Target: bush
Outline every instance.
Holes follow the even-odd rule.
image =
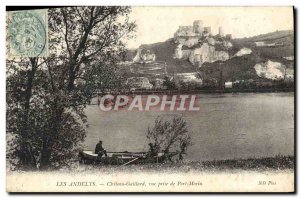
[[[170,119],[164,117],[158,116],[155,121],[154,127],[148,127],[147,138],[152,146],[153,152],[157,153],[162,152],[164,156],[165,160],[171,160],[171,150],[175,151],[179,154],[179,158],[181,161],[186,153],[186,148],[192,144],[190,133],[187,126],[187,122],[180,116],[174,116]]]

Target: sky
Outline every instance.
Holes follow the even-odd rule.
[[[129,48],[136,48],[143,44],[147,44],[161,42],[173,37],[174,32],[175,33],[179,26],[185,26],[192,25],[194,20],[203,20],[203,26],[211,26],[212,33],[217,35],[219,26],[222,26],[225,34],[232,34],[233,38],[237,38],[248,37],[280,30],[293,30],[293,7],[132,7],[132,11],[130,15],[131,20],[136,22],[137,26],[136,38],[127,42]]]

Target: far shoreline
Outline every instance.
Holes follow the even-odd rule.
[[[281,92],[286,93],[290,92],[294,93],[296,89],[292,88],[280,88],[272,89],[274,88],[268,89],[236,89],[233,88],[229,89],[223,89],[225,90],[217,89],[207,89],[187,90],[140,90],[130,91],[124,90],[114,91],[102,92],[101,95],[105,95],[110,94],[114,95],[115,94],[125,94],[133,95],[131,94],[137,95],[135,94],[148,95],[155,94],[159,95],[163,95],[186,94],[197,94],[206,93],[213,94],[234,93],[283,93]]]

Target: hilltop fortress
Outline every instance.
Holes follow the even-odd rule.
[[[211,35],[211,27],[203,27],[203,21],[199,20],[195,20],[197,21],[194,21],[193,26],[179,26],[178,30],[174,33],[174,37],[180,44],[190,46],[197,44],[198,42],[203,36],[206,37]],[[219,29],[220,33],[219,34],[223,36],[223,31],[221,26]]]
[[[203,27],[203,21],[199,20],[194,21],[192,26],[179,26],[178,30],[174,34],[173,40],[174,48],[173,58],[176,59],[187,60],[193,65],[200,67],[206,62],[225,61],[229,59],[228,49],[232,47],[231,39],[232,39],[230,34],[224,35],[223,27],[219,27],[219,31],[217,35],[212,35],[211,28],[210,26]],[[133,62],[138,63],[153,63],[156,59],[156,55],[153,51],[144,49],[141,46],[137,51],[137,53],[134,57]]]
[[[168,75],[172,77],[175,73],[178,80],[180,76],[187,77],[189,80],[198,78],[193,75],[201,66],[202,75],[202,79],[215,79],[222,74],[224,78],[230,81],[234,79],[243,80],[260,78],[261,79],[279,80],[280,79],[289,80],[294,78],[294,54],[293,52],[294,46],[293,34],[289,31],[278,31],[247,38],[233,40],[230,34],[227,34],[222,27],[217,27],[219,32],[212,34],[212,28],[208,26],[204,26],[202,20],[196,20],[189,26],[179,26],[174,33],[173,38],[157,43],[141,45],[135,52],[132,51],[130,58],[133,62],[130,69],[135,75],[150,78],[153,82],[159,79],[163,82],[163,76]]]
[[[203,25],[203,21],[199,20],[195,20],[192,26],[179,26],[178,30],[174,34],[174,41],[177,45],[177,48],[175,49],[174,56],[175,59],[186,59],[190,61],[194,65],[201,67],[202,64],[206,62],[225,61],[229,59],[228,49],[232,47],[232,43],[229,41],[232,39],[230,34],[224,35],[223,27],[219,27],[219,33],[213,36],[211,32],[211,26],[205,27]]]

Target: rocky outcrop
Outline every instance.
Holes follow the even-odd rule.
[[[233,57],[238,57],[250,54],[252,53],[252,50],[249,48],[243,48],[239,50]]]
[[[199,38],[197,37],[193,37],[189,38],[185,37],[186,38],[176,38],[174,41],[180,45],[184,46],[191,47],[199,43]]]
[[[182,46],[184,45],[180,44],[176,47],[173,58],[178,59],[182,59],[183,57]]]
[[[229,39],[226,36],[226,38],[220,34],[213,36],[209,27],[202,28],[202,21],[195,21],[193,26],[180,26],[178,30],[174,33],[174,42],[177,46],[174,52],[173,58],[178,59],[189,60],[189,62],[196,66],[201,67],[203,63],[211,63],[217,61],[225,61],[229,59],[228,49],[233,46]]]
[[[139,48],[136,55],[133,59],[133,62],[138,63],[151,63],[155,62],[156,58],[155,54],[150,51],[151,50],[147,50],[141,49]]]
[[[222,43],[223,46],[227,49],[231,48],[232,47],[233,47],[232,43],[229,41],[224,40]]]
[[[189,36],[194,36],[199,35],[193,31],[193,26],[179,26],[179,28],[177,30],[174,34],[174,38],[178,37]]]
[[[185,59],[190,61],[193,65],[201,67],[202,64],[206,62],[211,63],[217,61],[225,61],[229,59],[229,55],[227,51],[217,51],[214,46],[207,44],[209,43],[205,43],[200,46],[193,49],[183,49],[183,45],[179,44],[175,50],[174,57],[174,58],[179,59]]]
[[[194,65],[198,65],[199,67],[204,63],[206,62],[211,63],[217,61],[225,61],[229,59],[229,55],[227,52],[223,51],[216,51],[214,47],[209,45],[206,43],[204,43],[201,47],[197,48],[194,49],[191,53],[189,57],[189,61]]]
[[[286,66],[279,62],[274,62],[270,60],[269,60],[264,63],[259,63],[254,66],[255,71],[256,69],[256,74],[261,77],[264,78],[275,80],[278,79],[293,79],[294,74],[294,70],[290,68],[287,68]]]
[[[208,43],[208,44],[213,45],[217,44],[216,43],[215,39],[210,37],[206,39]]]
[[[294,56],[290,56],[286,57],[283,57],[284,59],[292,61],[294,60]]]
[[[180,44],[176,47],[173,58],[178,59],[188,60],[191,54],[191,52],[194,50],[188,49],[183,49],[183,45],[181,44]]]

